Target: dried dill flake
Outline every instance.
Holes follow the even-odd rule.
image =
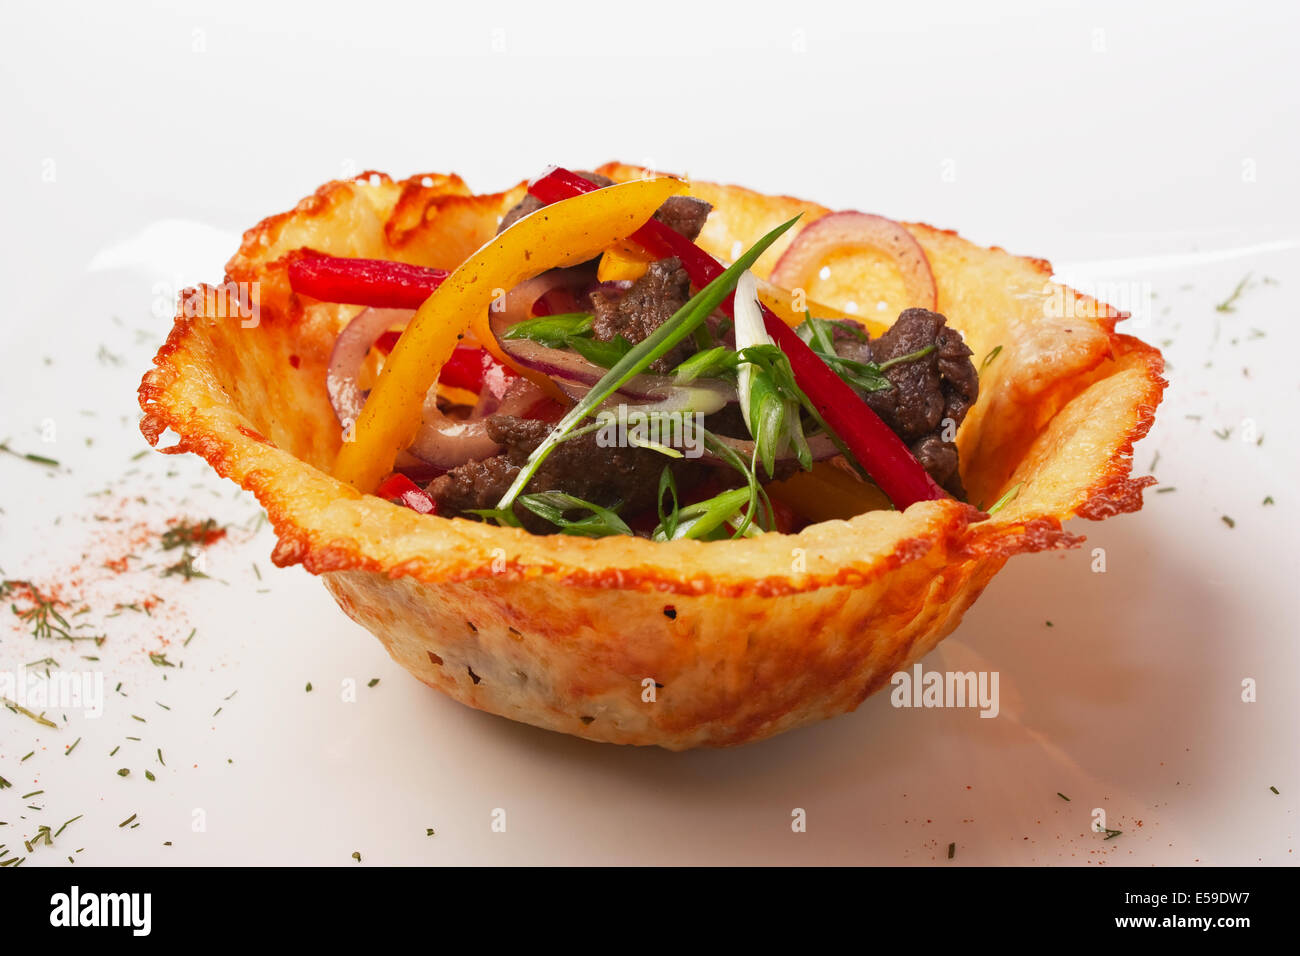
[[[199,556],[187,548],[183,553],[182,558],[175,563],[164,568],[161,575],[163,577],[178,575],[187,580],[198,578],[205,578],[209,576],[200,568],[195,566],[195,561]]]
[[[163,550],[170,550],[180,547],[204,547],[227,535],[226,529],[218,524],[214,519],[208,518],[201,522],[181,520],[170,527],[161,535],[161,546]]]

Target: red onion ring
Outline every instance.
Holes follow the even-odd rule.
[[[492,323],[500,323],[507,326],[531,317],[534,304],[553,289],[564,287],[572,289],[583,288],[591,283],[590,272],[579,269],[552,269],[536,277],[524,281],[507,292],[490,307]]]
[[[841,249],[866,247],[880,251],[891,258],[902,276],[910,305],[932,310],[937,307],[937,290],[928,258],[916,238],[900,223],[882,216],[849,211],[828,214],[802,230],[778,261],[770,276],[771,283],[789,290],[805,287],[811,273],[825,262],[831,254]]]
[[[502,448],[487,433],[485,420],[488,414],[520,415],[545,396],[537,386],[522,377],[514,381],[498,405],[494,399],[490,400],[491,410],[487,410],[482,398],[471,417],[463,419],[446,416],[437,406],[435,390],[431,390],[424,404],[421,427],[406,451],[428,464],[447,470],[470,461],[482,460],[498,454]]]
[[[423,409],[421,426],[410,446],[398,456],[397,466],[407,466],[417,459],[444,471],[472,460],[480,460],[497,454],[502,447],[488,437],[483,418],[492,413],[517,414],[524,412],[544,396],[541,389],[524,379],[515,379],[499,400],[491,388],[484,390],[472,415],[464,420],[447,416],[438,408],[436,386],[427,393]],[[345,430],[357,421],[368,395],[358,385],[361,366],[376,340],[391,327],[406,324],[415,312],[410,310],[368,308],[359,313],[342,331],[335,343],[326,376],[327,392],[337,418]]]
[[[345,327],[335,341],[326,375],[326,388],[337,418],[345,428],[356,421],[364,405],[365,394],[359,387],[358,381],[362,364],[376,341],[384,332],[395,326],[406,326],[415,310],[366,308]]]
[[[564,349],[552,349],[530,340],[504,338],[504,332],[510,327],[494,318],[492,327],[504,351],[522,365],[540,372],[552,378],[591,387],[599,382],[609,370],[589,361],[578,353]],[[620,388],[619,393],[639,399],[662,400],[672,393],[686,389],[714,392],[723,397],[722,404],[736,401],[734,390],[727,383],[717,379],[697,379],[688,386],[680,385],[673,377],[644,373],[632,378]]]

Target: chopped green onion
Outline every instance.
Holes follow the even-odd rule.
[[[497,511],[508,511],[551,452],[577,425],[624,384],[678,344],[709,316],[731,292],[739,278],[770,245],[795,223],[797,216],[772,230],[713,281],[703,288],[652,334],[636,345],[567,413],[546,438],[531,454],[514,481],[498,503]]]
[[[625,356],[632,348],[632,343],[620,334],[610,341],[604,341],[572,335],[567,341],[568,346],[581,355],[588,361],[605,368],[610,368]]]
[[[562,348],[568,345],[570,338],[583,335],[590,331],[595,317],[587,313],[565,313],[520,321],[507,329],[502,337],[506,339],[528,339],[550,348]]]
[[[613,535],[632,535],[632,531],[615,511],[562,492],[552,491],[519,496],[518,503],[535,514],[560,528],[566,534],[590,537],[601,537]],[[565,517],[565,513],[574,510],[584,510],[592,512],[589,516],[578,520],[572,520]]]
[[[1015,485],[1000,497],[986,513],[991,516],[1001,509],[1017,497],[1024,482],[1022,482]]]
[[[740,360],[737,353],[723,346],[718,346],[704,351],[698,352],[683,361],[674,371],[677,383],[685,385],[699,378],[715,377],[725,372],[736,370]]]

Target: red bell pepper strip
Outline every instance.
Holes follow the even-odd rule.
[[[421,514],[437,514],[437,503],[429,494],[418,486],[408,476],[398,473],[394,473],[384,480],[375,491],[375,495],[407,507]]]
[[[766,330],[789,359],[795,379],[829,427],[838,436],[867,473],[900,511],[917,501],[942,499],[948,497],[900,439],[861,398],[776,315],[760,302]],[[652,219],[630,237],[654,256],[678,256],[696,288],[704,287],[724,270],[712,256],[662,222]],[[596,185],[564,168],[554,167],[528,187],[530,193],[546,204],[597,189]],[[734,294],[720,305],[729,316],[734,306]]]
[[[329,256],[303,249],[303,254],[288,264],[289,283],[294,292],[327,302],[385,308],[418,309],[448,275],[446,271],[393,261]]]
[[[503,398],[509,385],[519,377],[513,370],[502,364],[483,348],[475,346],[458,346],[439,373],[439,384],[464,389],[479,395],[486,387],[498,401]],[[401,333],[396,331],[390,331],[382,334],[376,342],[376,348],[386,354],[392,351]]]

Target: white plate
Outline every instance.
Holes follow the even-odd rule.
[[[1299,24],[1293,7],[1255,6],[1252,24],[1225,10],[1099,8],[1092,12],[956,4],[927,14],[778,5],[724,21],[692,7],[641,18],[639,8],[593,7],[593,15],[635,17],[615,48],[538,13],[337,7],[292,15],[234,2],[214,12],[128,15],[91,5],[71,16],[31,8],[5,37],[6,150],[0,152],[6,375],[0,378],[0,440],[63,461],[60,472],[1,455],[0,565],[6,576],[63,582],[74,564],[91,577],[136,521],[207,515],[252,526],[257,506],[194,459],[142,458],[134,394],[179,283],[217,277],[241,230],[343,172],[459,170],[478,188],[502,187],[557,161],[586,166],[614,157],[954,227],[976,240],[1053,258],[1067,277],[1155,293],[1143,338],[1167,345],[1172,387],[1135,464],[1178,490],[1149,496],[1143,513],[1072,528],[1089,536],[1084,550],[1013,559],[926,668],[998,671],[1002,713],[989,721],[968,710],[897,710],[880,694],[850,716],[741,750],[679,754],[592,745],[467,710],[408,678],[303,570],[269,567],[270,532],[238,530],[206,552],[208,581],[133,572],[95,594],[96,614],[146,592],[166,598],[152,618],[130,611],[108,621],[103,648],[32,639],[6,611],[0,618],[0,663],[9,670],[50,655],[66,670],[99,665],[109,677],[104,717],[70,712],[58,731],[0,711],[0,841],[36,864],[309,863],[509,863],[1293,864],[1299,718],[1295,580],[1298,221],[1297,130],[1288,40]],[[50,846],[23,851],[22,839],[81,814]],[[1253,278],[1231,314],[1214,310],[1247,273]],[[1089,832],[1096,807],[1119,837]],[[791,832],[793,809],[807,811],[807,833]],[[1093,573],[1093,548],[1105,549],[1107,573]],[[1257,681],[1258,702],[1241,701],[1246,678]],[[492,832],[494,810],[506,810],[506,832]],[[183,667],[154,666],[150,650]]]

